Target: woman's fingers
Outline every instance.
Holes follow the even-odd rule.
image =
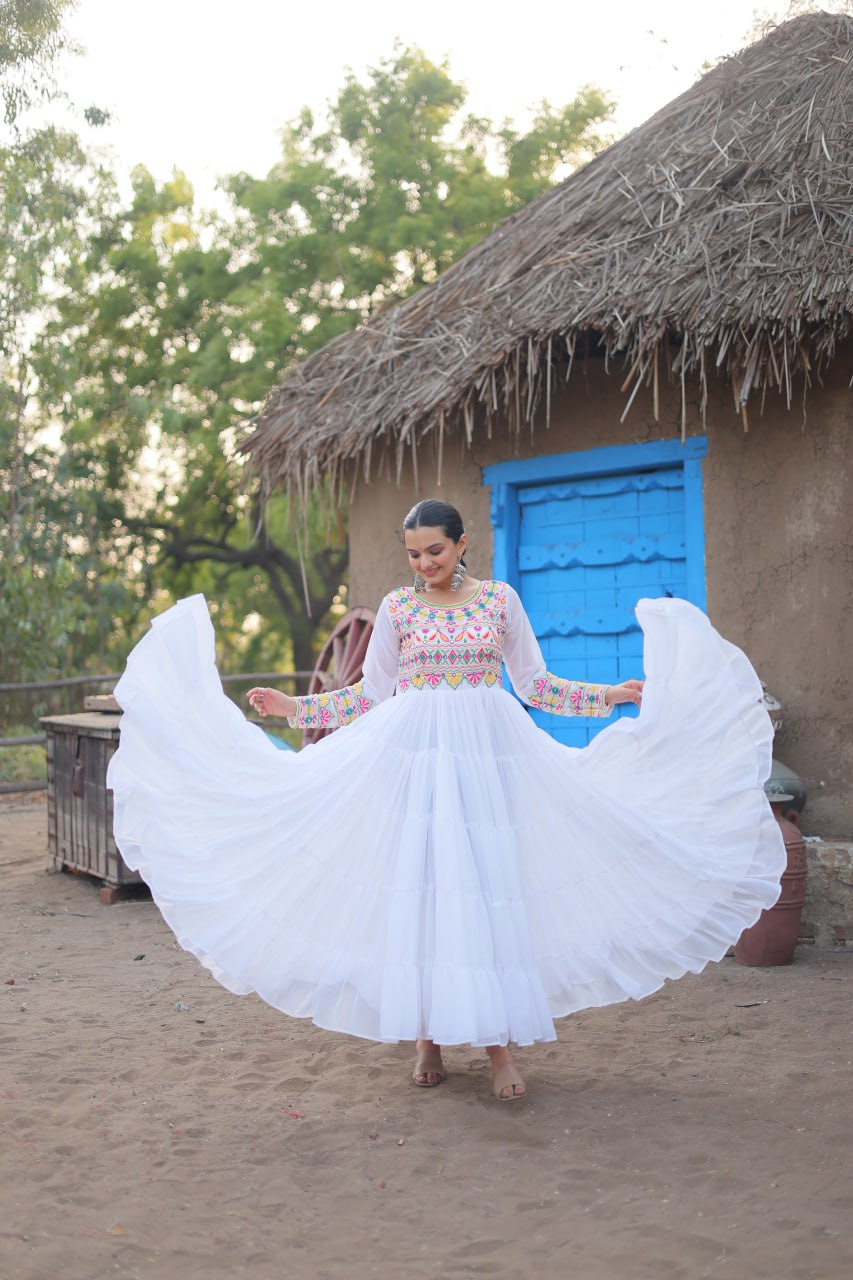
[[[629,680],[613,687],[613,703],[631,702],[639,706],[642,702],[642,691],[644,682],[639,680]]]
[[[262,716],[267,715],[266,702],[266,696],[270,691],[264,688],[257,687],[250,690],[247,696],[250,704],[254,710]]]

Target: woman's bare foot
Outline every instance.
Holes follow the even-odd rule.
[[[426,1088],[438,1086],[447,1078],[441,1055],[441,1047],[430,1040],[418,1040],[416,1043],[417,1057],[413,1075],[413,1081],[417,1086]]]
[[[510,1101],[522,1099],[526,1096],[526,1087],[508,1047],[502,1046],[487,1047],[492,1069],[492,1083],[495,1096],[501,1101]]]

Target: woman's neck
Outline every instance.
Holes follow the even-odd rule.
[[[433,587],[426,587],[415,593],[421,599],[437,606],[458,604],[465,601],[475,594],[481,585],[481,581],[467,575],[456,591],[451,590],[449,586]]]

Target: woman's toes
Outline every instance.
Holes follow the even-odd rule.
[[[446,1078],[446,1072],[443,1065],[440,1047],[430,1044],[427,1046],[419,1049],[413,1073],[414,1083],[420,1087],[434,1087],[442,1083]]]
[[[526,1086],[514,1062],[507,1062],[493,1068],[493,1090],[497,1098],[502,1101],[507,1101],[524,1098],[526,1094]]]

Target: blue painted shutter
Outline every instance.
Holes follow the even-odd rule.
[[[647,596],[688,596],[684,470],[680,465],[518,487],[517,587],[541,645],[548,669],[564,678],[611,683],[642,674],[642,637],[632,609],[638,599]],[[559,717],[532,711],[533,718],[554,737],[569,745],[582,747],[609,721]],[[636,714],[621,707],[617,714]]]

